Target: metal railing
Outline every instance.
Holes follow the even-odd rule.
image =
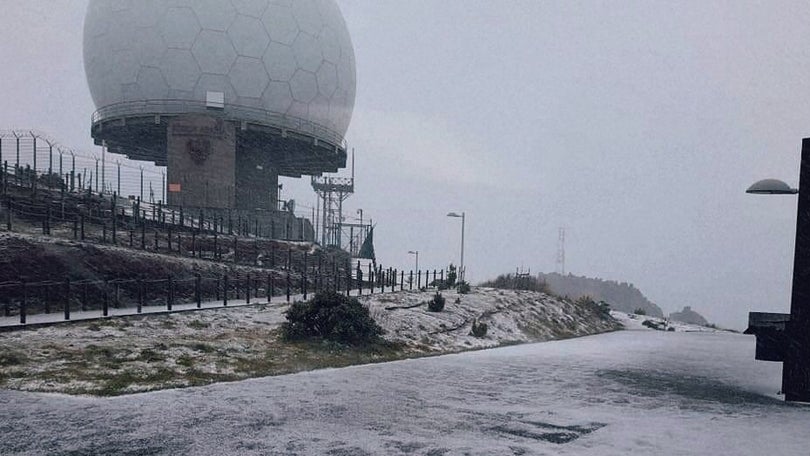
[[[221,109],[208,107],[205,102],[179,99],[153,100],[131,101],[117,103],[100,108],[93,114],[91,119],[93,124],[113,119],[135,115],[164,115],[203,114],[220,117],[234,121],[245,121],[277,127],[281,129],[318,139],[343,149],[347,149],[347,143],[342,134],[325,126],[306,119],[253,107],[231,104],[227,104]]]

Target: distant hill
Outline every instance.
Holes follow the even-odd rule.
[[[663,311],[656,305],[648,300],[634,285],[627,283],[601,279],[576,276],[570,274],[566,275],[555,273],[544,274],[540,272],[538,279],[546,282],[550,291],[560,296],[567,296],[574,299],[584,296],[589,296],[597,301],[604,301],[611,305],[611,309],[631,313],[638,309],[642,309],[649,316],[664,317]]]
[[[685,323],[694,324],[704,326],[708,325],[708,321],[700,314],[693,310],[689,306],[685,306],[681,312],[675,312],[671,313],[669,319]]]

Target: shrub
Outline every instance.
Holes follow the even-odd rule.
[[[286,312],[287,321],[282,324],[282,336],[288,340],[298,340],[313,337],[317,337],[336,342],[356,345],[360,345],[377,342],[383,330],[371,317],[368,310],[355,298],[350,298],[334,292],[317,293],[309,302],[296,302]]]
[[[634,310],[634,314],[639,315],[647,315],[646,311],[645,310],[641,308],[636,308],[638,309]]]
[[[444,309],[445,303],[445,298],[438,291],[434,296],[432,300],[428,302],[428,310],[431,312],[440,312]]]
[[[486,336],[488,329],[488,325],[485,323],[480,323],[477,319],[473,321],[471,332],[471,335],[478,338],[482,338]]]
[[[470,292],[471,288],[469,284],[465,281],[460,281],[457,285],[457,292],[460,294],[466,294]]]

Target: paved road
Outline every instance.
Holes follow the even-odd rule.
[[[677,455],[807,455],[810,447],[810,408],[788,405],[775,398],[780,376],[779,364],[753,362],[754,338],[738,335],[627,331],[585,338],[376,365],[313,372],[197,388],[104,399],[0,391],[0,454],[25,455],[167,455],[188,454],[211,455],[362,455],[375,454],[458,455],[559,454],[584,455],[666,454]]]

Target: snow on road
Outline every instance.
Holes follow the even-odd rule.
[[[810,408],[787,404],[774,397],[781,381],[779,364],[755,362],[753,337],[724,333],[636,331],[618,332],[589,337],[382,364],[312,372],[202,387],[104,399],[6,391],[0,393],[0,453],[16,455],[120,454],[359,455],[375,454],[458,455],[550,454],[591,455],[663,454],[668,455],[807,455],[810,444]]]

